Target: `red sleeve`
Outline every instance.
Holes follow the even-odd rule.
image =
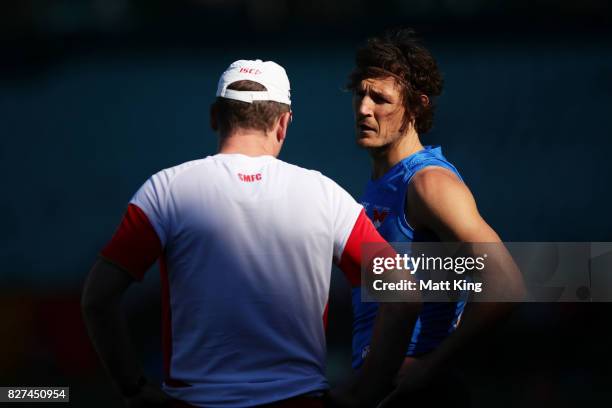
[[[359,286],[361,282],[362,243],[387,243],[378,232],[368,217],[363,209],[362,209],[357,219],[349,236],[343,251],[338,265],[343,272],[352,286]]]
[[[136,280],[142,280],[145,273],[155,262],[162,253],[162,247],[158,236],[146,215],[139,207],[130,203],[118,228],[109,243],[104,247],[100,253],[102,257],[117,265],[131,274]]]

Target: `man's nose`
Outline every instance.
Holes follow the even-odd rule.
[[[360,116],[371,116],[372,114],[372,100],[367,95],[358,100],[357,103],[357,111]]]

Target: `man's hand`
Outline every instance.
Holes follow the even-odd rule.
[[[124,317],[120,311],[121,300],[124,293],[134,280],[131,275],[112,263],[100,258],[91,269],[84,286],[82,298],[82,310],[85,324],[93,344],[103,364],[119,390],[124,390],[127,386],[137,384],[139,378],[142,378],[142,369],[133,352]]]
[[[351,392],[350,387],[336,387],[326,394],[324,398],[324,404],[326,408],[356,408],[359,406],[359,402],[353,393]]]
[[[327,393],[324,399],[325,408],[370,408],[375,405],[377,398],[375,391],[375,387],[366,387],[360,383],[360,379],[358,375],[354,375],[348,382],[334,388]]]
[[[395,388],[375,407],[380,408],[388,408],[399,407],[404,408],[407,401],[411,393],[426,387],[437,373],[439,365],[434,358],[429,356],[417,358],[407,357],[394,381]],[[360,390],[355,388],[356,382],[354,380],[345,386],[334,389],[328,395],[326,399],[326,407],[331,408],[345,408],[368,407],[360,397]]]
[[[176,401],[174,399],[164,392],[157,386],[149,383],[146,383],[138,394],[130,398],[125,398],[125,405],[129,408],[144,408],[165,407],[169,408],[172,407],[172,401]]]
[[[407,357],[396,379],[395,384],[396,387],[376,408],[389,408],[397,406],[405,406],[405,403],[409,398],[410,393],[420,389],[426,387],[435,375],[438,367],[434,360],[428,356],[417,358]]]

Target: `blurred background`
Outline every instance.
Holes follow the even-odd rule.
[[[120,398],[105,375],[85,333],[79,310],[80,287],[98,252],[112,234],[132,194],[153,172],[216,152],[216,139],[208,125],[208,112],[220,73],[235,59],[271,59],[285,66],[291,80],[294,118],[281,159],[324,172],[358,199],[369,176],[369,157],[354,145],[351,96],[343,90],[355,50],[366,38],[392,26],[413,26],[434,54],[445,77],[445,91],[440,98],[433,131],[421,139],[428,144],[441,144],[447,157],[457,166],[477,199],[482,215],[506,241],[612,241],[611,203],[612,147],[612,4],[605,0],[413,0],[397,1],[179,0],[6,0],[0,3],[0,165],[4,180],[0,205],[0,322],[0,385],[70,385],[72,406],[85,407],[119,406]],[[474,406],[607,406],[612,397],[610,304],[522,304],[509,320],[470,345],[457,361],[471,390]],[[125,304],[134,340],[149,377],[161,379],[159,277],[153,269],[141,285],[134,285]],[[334,271],[330,298],[328,375],[334,385],[350,373],[350,292],[340,272]]]

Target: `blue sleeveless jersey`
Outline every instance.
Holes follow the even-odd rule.
[[[457,170],[443,155],[440,147],[427,146],[422,150],[413,154],[398,163],[379,179],[369,181],[361,202],[378,231],[388,242],[436,242],[440,239],[432,234],[417,234],[407,222],[404,213],[408,184],[416,172],[428,166],[438,166],[448,169],[461,178]],[[455,329],[465,305],[463,301],[457,302],[424,303],[413,331],[406,355],[417,356],[431,351]],[[360,367],[369,350],[374,322],[379,304],[371,302],[361,302],[361,287],[354,287],[352,291],[353,316],[352,365],[355,369]]]

